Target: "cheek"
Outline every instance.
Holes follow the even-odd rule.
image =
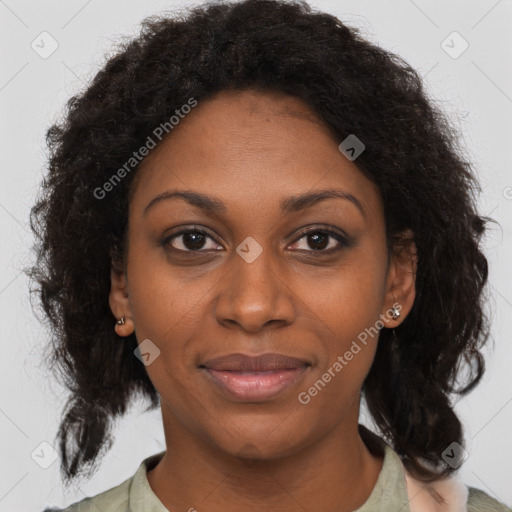
[[[161,256],[153,249],[153,256],[149,255],[147,247],[133,243],[133,256],[129,259],[128,272],[131,308],[135,326],[135,333],[139,344],[148,339],[156,345],[158,356],[151,364],[146,366],[146,370],[155,387],[161,391],[165,388],[165,393],[187,386],[191,376],[188,371],[194,356],[194,341],[205,337],[201,332],[205,322],[207,304],[215,290],[216,279],[213,272],[207,272],[201,277],[190,278],[190,271],[180,273],[179,269],[173,268],[166,259],[163,249]],[[169,382],[175,385],[169,387]]]
[[[166,263],[155,263],[149,264],[141,258],[137,261],[134,257],[131,267],[128,268],[130,288],[130,301],[135,327],[135,333],[139,344],[145,343],[148,338],[153,345],[148,345],[156,355],[145,368],[150,379],[162,397],[163,401],[181,405],[184,410],[193,398],[188,390],[192,388],[192,376],[187,370],[191,357],[188,341],[194,339],[204,317],[202,298],[205,292],[205,286],[182,284]]]
[[[363,307],[359,307],[354,303],[350,306],[341,306],[334,311],[330,319],[329,336],[322,336],[321,341],[322,349],[317,352],[318,364],[308,381],[301,391],[300,403],[308,402],[311,415],[315,410],[321,414],[323,424],[338,420],[340,415],[344,414],[358,404],[361,388],[374,360],[379,336],[379,325],[374,318],[379,318],[379,313],[375,311],[370,311],[367,304]]]
[[[314,313],[318,320],[323,321],[330,332],[341,340],[346,340],[357,335],[365,328],[375,324],[381,314],[386,292],[386,262],[382,256],[374,257],[371,251],[361,250],[354,254],[341,265],[322,273],[315,272],[303,273],[300,278],[296,280],[296,286],[300,290],[301,300]]]
[[[130,303],[135,324],[137,337],[139,340],[152,337],[164,341],[169,338],[174,338],[198,312],[205,289],[204,283],[200,286],[196,283],[187,283],[180,279],[180,274],[172,269],[165,257],[163,248],[160,254],[152,248],[157,257],[149,257],[147,248],[134,246],[131,259],[128,266],[128,275],[130,294]]]
[[[320,382],[316,387],[322,390],[323,398],[317,401],[325,407],[333,401],[349,399],[351,395],[355,396],[370,368],[375,354],[381,325],[380,320],[385,296],[386,262],[385,258],[373,256],[378,252],[368,251],[361,251],[361,253],[329,275],[309,281],[305,276],[302,280],[304,302],[307,306],[305,313],[309,310],[313,313],[309,315],[310,321],[315,323],[315,331],[320,334],[319,338],[322,348],[318,352],[318,367],[310,382],[327,381],[325,389]],[[306,299],[306,290],[316,290]]]

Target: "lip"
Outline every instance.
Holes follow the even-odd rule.
[[[220,390],[230,398],[244,402],[261,402],[269,400],[297,383],[311,365],[308,361],[276,353],[268,353],[257,356],[250,356],[237,353],[209,360],[199,366],[215,385]]]
[[[295,369],[310,365],[309,361],[277,353],[266,353],[255,356],[247,355],[240,353],[235,353],[208,360],[201,365],[212,370],[247,372],[258,372],[278,370]]]

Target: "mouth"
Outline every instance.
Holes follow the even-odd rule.
[[[242,354],[233,354],[209,360],[199,366],[220,391],[229,398],[242,402],[262,402],[271,399],[297,383],[311,365],[309,361],[274,353],[267,353],[257,356],[249,356]]]

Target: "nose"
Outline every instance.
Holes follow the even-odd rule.
[[[215,308],[216,320],[223,326],[232,328],[236,326],[248,332],[257,332],[271,325],[276,327],[290,325],[294,321],[296,313],[294,303],[294,294],[285,281],[283,273],[272,260],[271,251],[265,250],[251,263],[246,261],[235,252],[231,269],[219,285],[219,290]]]

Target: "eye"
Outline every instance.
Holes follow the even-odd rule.
[[[163,240],[162,245],[167,246],[171,246],[171,248],[177,251],[190,252],[196,252],[202,250],[218,250],[223,248],[205,231],[197,229],[189,229],[185,230],[182,230],[170,236]],[[211,240],[210,247],[204,247],[208,239]]]
[[[301,236],[290,246],[294,250],[330,254],[350,245],[348,237],[340,233],[327,229],[319,229],[317,228],[302,232]],[[169,246],[173,250],[183,252],[194,252],[216,250],[221,250],[224,248],[215,241],[211,235],[205,230],[188,228],[177,232],[165,238],[162,243],[163,246]],[[208,239],[211,245],[208,248]]]
[[[312,229],[302,233],[302,236],[294,242],[291,246],[293,250],[297,250],[311,252],[331,253],[349,245],[347,237],[339,233],[329,230],[328,229],[316,229]],[[304,240],[302,244],[300,242]]]

